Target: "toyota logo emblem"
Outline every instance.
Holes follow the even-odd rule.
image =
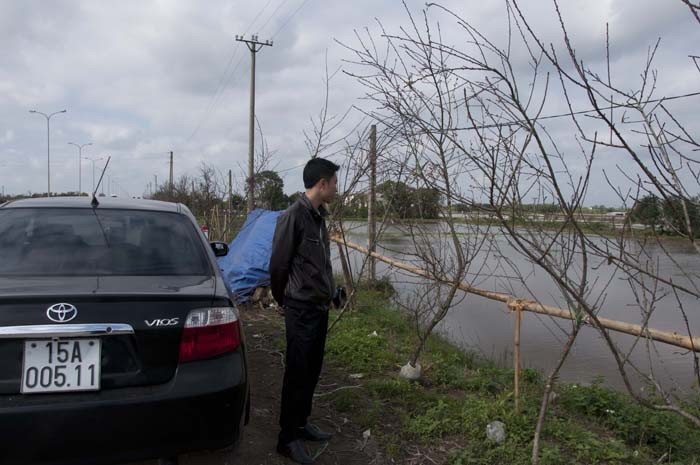
[[[52,321],[59,323],[63,323],[68,322],[74,319],[77,315],[77,308],[71,304],[65,303],[59,303],[53,305],[48,308],[46,313],[48,318]]]

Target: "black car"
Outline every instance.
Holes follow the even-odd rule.
[[[225,255],[229,249],[222,242],[209,245],[189,210],[182,205],[155,201],[102,198],[97,206],[84,197],[18,200],[0,205],[0,464],[63,463],[114,463],[151,458],[170,458],[188,450],[224,448],[236,442],[249,415],[249,388],[242,330],[237,311],[216,262],[216,255]]]

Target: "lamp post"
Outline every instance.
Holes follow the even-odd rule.
[[[94,195],[95,191],[95,162],[98,161],[105,159],[103,157],[97,158],[83,157],[83,158],[91,161],[92,163],[92,191],[91,191]]]
[[[35,110],[31,110],[28,112],[32,113],[39,114],[45,117],[47,122],[47,196],[49,197],[51,196],[50,181],[50,118],[55,115],[61,113],[65,113],[68,111],[64,109],[64,110],[59,111],[49,114],[48,115],[42,112]]]
[[[82,177],[81,167],[82,163],[82,151],[83,147],[89,146],[93,144],[91,142],[83,144],[79,144],[71,142],[68,142],[69,145],[72,145],[77,147],[79,151],[78,164],[79,170],[79,174],[78,178],[79,180],[78,191],[78,195],[82,195],[82,183],[81,185]]]

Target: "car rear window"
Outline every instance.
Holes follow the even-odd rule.
[[[81,209],[18,208],[0,210],[0,275],[7,276],[98,275],[211,275],[211,270],[206,257],[204,248],[195,227],[187,217],[176,213],[114,209]]]

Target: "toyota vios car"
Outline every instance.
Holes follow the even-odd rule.
[[[116,463],[145,458],[170,458],[189,450],[223,448],[236,442],[247,419],[249,403],[246,359],[238,314],[214,258],[229,251],[225,243],[208,244],[190,211],[182,205],[154,201],[103,199],[97,204],[84,197],[18,200],[0,205],[0,464],[65,463]]]

